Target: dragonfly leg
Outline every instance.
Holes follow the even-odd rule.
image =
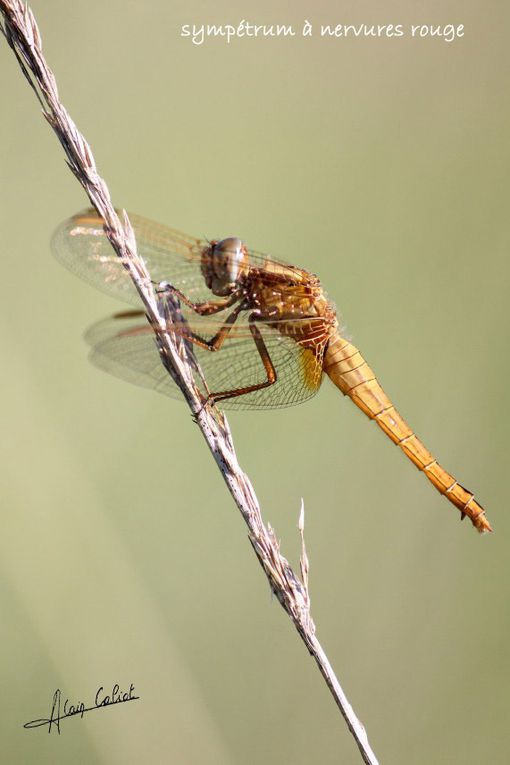
[[[214,352],[220,350],[228,335],[232,329],[239,314],[242,310],[246,310],[244,303],[240,303],[227,318],[221,328],[210,340],[206,340],[198,335],[197,333],[191,332],[188,338],[189,340],[200,347]]]
[[[232,294],[221,300],[214,300],[196,303],[190,300],[183,292],[169,284],[162,283],[156,286],[156,292],[161,292],[166,293],[171,292],[179,300],[199,315],[206,316],[219,312],[231,306],[241,298],[241,291],[235,290]]]
[[[233,327],[241,311],[246,310],[248,306],[242,298],[242,293],[237,291],[222,301],[210,301],[203,303],[194,303],[178,289],[166,284],[160,291],[170,291],[180,300],[197,313],[206,316],[221,311],[238,301],[241,301],[227,318],[221,328],[211,339],[207,340],[192,332],[186,335],[186,339],[204,349],[215,352],[220,350]],[[223,400],[236,397],[268,387],[277,381],[277,374],[260,331],[254,322],[259,318],[256,314],[251,314],[249,327],[266,373],[266,380],[252,385],[230,390],[211,393],[207,396],[206,402],[214,403]]]
[[[230,390],[212,393],[209,398],[209,403],[216,403],[223,400],[240,396],[268,387],[277,381],[277,374],[266,346],[260,331],[254,322],[256,317],[251,315],[249,327],[266,373],[266,380],[252,385]]]

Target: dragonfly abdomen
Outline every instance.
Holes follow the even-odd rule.
[[[436,488],[443,495],[459,509],[463,517],[467,515],[479,532],[493,531],[486,518],[484,509],[475,499],[473,494],[458,483],[453,476],[443,469],[399,413],[378,382],[373,371],[369,366],[358,349],[354,345],[337,334],[331,338],[324,358],[323,369],[337,387],[346,395],[371,419],[375,420],[379,426],[429,480]]]

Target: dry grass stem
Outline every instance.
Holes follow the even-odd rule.
[[[271,527],[264,524],[253,487],[237,461],[229,426],[223,414],[214,407],[204,405],[193,379],[192,369],[185,344],[167,332],[167,321],[178,313],[179,307],[166,298],[163,306],[153,292],[150,275],[138,254],[133,231],[126,213],[119,218],[112,204],[107,186],[97,171],[91,149],[60,102],[55,78],[44,59],[41,39],[32,11],[19,0],[0,0],[0,7],[4,20],[3,34],[14,52],[27,79],[36,93],[42,107],[44,116],[55,132],[64,150],[69,167],[84,188],[92,204],[105,222],[105,231],[116,253],[122,260],[139,294],[149,321],[156,335],[162,362],[179,386],[218,465],[231,494],[249,529],[249,539],[269,581],[272,590],[293,622],[306,646],[314,658],[359,748],[364,762],[370,765],[376,765],[377,760],[369,745],[365,730],[352,710],[316,637],[314,624],[311,617],[308,584],[309,566],[304,544],[304,515],[302,510],[299,526],[302,541],[301,580],[296,576],[287,560],[281,555],[279,544]]]

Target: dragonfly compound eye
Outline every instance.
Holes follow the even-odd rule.
[[[204,254],[202,261],[202,271],[208,287],[217,295],[227,295],[234,291],[248,272],[249,267],[247,251],[241,239],[233,236],[212,244]]]

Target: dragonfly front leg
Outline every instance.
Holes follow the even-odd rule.
[[[225,298],[218,300],[214,300],[195,303],[188,298],[183,292],[169,284],[165,283],[160,283],[157,287],[156,292],[171,292],[175,297],[199,315],[206,316],[215,314],[235,304],[242,296],[240,291],[236,290],[230,295]]]

